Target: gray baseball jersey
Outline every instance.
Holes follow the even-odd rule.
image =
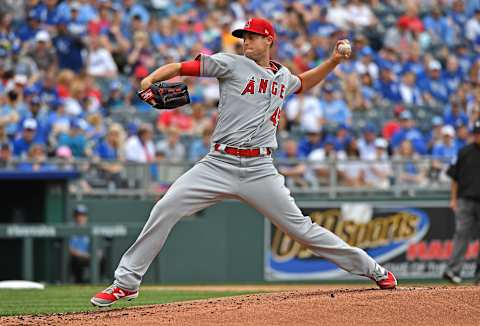
[[[271,156],[267,154],[256,157],[240,157],[217,151],[213,150],[192,168],[174,182],[162,199],[155,204],[143,229],[136,241],[124,254],[115,272],[115,284],[122,288],[133,291],[139,288],[142,278],[151,263],[163,246],[171,229],[184,216],[190,215],[225,199],[238,199],[255,208],[287,234],[311,250],[315,254],[331,261],[347,271],[377,280],[385,277],[386,271],[361,249],[350,246],[336,235],[312,222],[310,218],[302,214],[284,183],[284,179],[275,168]],[[218,78],[220,86],[219,118],[212,142],[239,148],[260,147],[276,148],[275,132],[279,117],[279,113],[286,97],[301,87],[300,79],[281,66],[276,73],[258,65],[254,61],[242,56],[222,53],[210,56],[201,55],[201,76],[210,76]]]
[[[301,88],[301,82],[299,77],[295,76],[285,67],[278,65],[279,69],[275,74],[272,70],[260,66],[247,57],[233,54],[219,53],[211,56],[202,54],[197,57],[201,62],[200,75],[207,77],[215,77],[219,80],[220,98],[218,108],[219,116],[213,136],[213,142],[235,147],[247,148],[252,147],[264,147],[277,148],[276,131],[281,109],[287,96]]]

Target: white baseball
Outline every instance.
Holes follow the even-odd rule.
[[[342,55],[348,55],[350,54],[352,50],[350,44],[348,43],[343,42],[338,45],[338,52]]]

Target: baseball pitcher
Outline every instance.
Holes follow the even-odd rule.
[[[189,102],[188,91],[180,84],[170,84],[163,82],[177,76],[197,76],[218,78],[220,97],[218,108],[218,121],[212,137],[211,151],[191,169],[175,181],[163,198],[155,204],[143,229],[135,242],[124,254],[116,270],[113,284],[90,299],[94,306],[109,306],[121,298],[130,300],[137,297],[142,278],[151,263],[163,246],[171,229],[181,218],[206,208],[227,198],[235,198],[255,208],[279,228],[317,255],[334,263],[346,271],[373,279],[381,289],[395,289],[397,282],[393,274],[375,262],[365,251],[349,245],[334,234],[314,223],[300,211],[284,184],[284,179],[274,167],[271,154],[277,148],[276,131],[284,101],[291,94],[308,90],[318,84],[343,60],[349,58],[351,51],[348,40],[338,41],[330,58],[317,67],[295,76],[285,67],[270,59],[270,50],[275,38],[275,32],[271,23],[261,18],[251,18],[242,29],[234,30],[231,35],[243,39],[244,55],[218,53],[211,56],[200,54],[192,61],[164,65],[142,80],[139,96],[145,101],[158,109],[177,107]]]

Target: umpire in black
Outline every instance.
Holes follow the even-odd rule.
[[[455,231],[453,242],[453,253],[448,263],[445,271],[443,277],[453,283],[458,284],[462,281],[460,273],[463,266],[465,253],[472,234],[480,225],[480,119],[474,123],[472,132],[473,142],[461,149],[458,154],[456,163],[452,164],[446,173],[452,178],[451,191],[451,199],[450,206],[453,210],[456,216]],[[480,259],[477,259],[477,266],[475,274],[475,283],[478,283],[480,279]]]

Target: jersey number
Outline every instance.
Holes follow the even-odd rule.
[[[270,119],[275,127],[277,126],[281,116],[281,111],[280,107],[277,107],[273,113]]]

